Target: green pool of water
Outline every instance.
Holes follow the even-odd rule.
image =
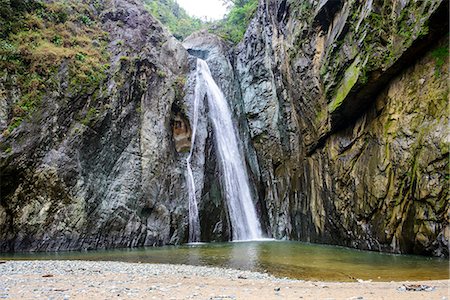
[[[0,259],[7,260],[76,260],[113,261],[181,264],[226,267],[236,269],[267,272],[276,276],[308,280],[339,281],[352,281],[356,279],[380,281],[449,279],[449,260],[445,259],[406,255],[396,255],[350,249],[341,247],[282,241],[261,241],[254,242],[215,243],[175,246],[99,251],[44,253],[28,253],[0,254]]]

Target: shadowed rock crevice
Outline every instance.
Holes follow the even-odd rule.
[[[336,244],[370,250],[448,256],[448,217],[443,213],[448,192],[443,190],[446,173],[439,163],[428,164],[448,156],[446,125],[449,119],[441,110],[449,98],[445,80],[447,69],[441,66],[448,63],[448,39],[445,34],[448,27],[448,1],[431,1],[426,3],[373,1],[357,2],[322,1],[318,4],[271,1],[263,1],[237,52],[236,69],[241,88],[244,112],[248,122],[251,139],[256,151],[261,173],[260,190],[264,191],[263,201],[268,217],[268,234],[278,238],[291,238],[312,242]],[[437,59],[438,51],[447,51],[443,58]]]
[[[192,130],[188,119],[185,114],[181,111],[179,107],[174,103],[172,106],[172,115],[171,122],[172,134],[175,144],[175,148],[178,153],[184,152],[189,152],[191,147]]]
[[[322,140],[334,132],[351,125],[371,104],[382,89],[396,76],[403,70],[411,65],[426,53],[435,48],[438,41],[443,37],[448,35],[449,5],[448,1],[442,1],[436,10],[430,16],[424,25],[427,29],[427,34],[416,39],[401,55],[392,66],[385,70],[381,69],[373,70],[364,75],[368,77],[361,83],[354,86],[343,102],[341,106],[331,113],[331,129],[329,133],[319,141],[319,145],[324,145]],[[311,152],[315,150],[311,149]]]

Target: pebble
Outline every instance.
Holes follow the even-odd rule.
[[[208,298],[211,300],[217,300],[232,299],[236,299],[236,297],[234,296],[225,295],[221,295],[219,296],[215,296]]]
[[[79,274],[88,275],[108,273],[125,274],[129,275],[131,280],[135,276],[151,276],[178,275],[187,278],[194,276],[210,277],[211,276],[230,279],[240,278],[241,279],[266,279],[275,280],[281,282],[291,282],[294,280],[284,279],[277,279],[269,274],[247,271],[199,266],[179,265],[157,264],[110,262],[60,261],[9,261],[4,264],[0,264],[0,274],[6,277],[17,274],[26,275],[33,275],[40,274],[44,278],[49,278],[71,274],[75,273]]]
[[[270,280],[275,283],[282,284],[297,282],[293,280],[276,278],[266,273],[200,266],[157,264],[110,262],[68,261],[8,261],[0,265],[0,299],[9,298],[9,288],[23,286],[27,283],[25,278],[17,278],[13,275],[37,275],[42,284],[39,288],[33,290],[35,298],[40,298],[44,295],[48,298],[54,297],[61,299],[70,300],[71,296],[67,289],[56,288],[55,283],[64,279],[66,274],[71,276],[78,275],[90,275],[103,277],[109,274],[126,275],[127,281],[111,281],[107,289],[116,295],[126,296],[134,299],[138,291],[126,287],[127,282],[132,282],[134,277],[161,277],[174,275],[186,278],[190,278],[194,276],[203,277],[214,277],[232,280],[240,279],[259,280]],[[145,290],[148,298],[161,292],[170,294],[170,290],[181,286],[181,283],[164,287],[157,285],[148,286]],[[85,281],[83,286],[87,289],[76,290],[84,294],[89,290],[102,290],[100,283]],[[202,283],[194,287],[194,298],[200,297],[199,291],[205,287]],[[212,296],[211,299],[236,299],[235,295]],[[160,299],[157,295],[155,299]]]
[[[400,287],[396,289],[399,291],[425,291],[430,292],[435,290],[435,287],[424,285],[420,285],[416,284],[406,285],[405,284]]]

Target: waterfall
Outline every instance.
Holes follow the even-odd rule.
[[[219,157],[222,174],[222,182],[232,228],[232,236],[233,240],[251,240],[261,238],[262,234],[254,205],[252,199],[244,160],[239,150],[237,131],[233,124],[231,112],[227,102],[222,92],[213,79],[209,68],[205,60],[197,59],[197,79],[195,101],[199,101],[205,93],[200,93],[200,84],[204,85],[208,99],[209,117],[212,123]],[[196,125],[194,122],[194,130]]]
[[[196,82],[194,95],[193,116],[193,122],[191,140],[191,148],[188,157],[186,158],[187,166],[188,187],[189,201],[189,242],[191,243],[200,242],[200,226],[196,194],[195,182],[191,166],[191,160],[194,148],[196,133],[198,122],[199,106],[200,98],[202,97],[201,88],[201,83],[199,73],[198,71],[196,74]],[[198,68],[198,62],[197,64],[197,70]]]

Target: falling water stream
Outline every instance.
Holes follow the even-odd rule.
[[[216,142],[222,175],[222,182],[232,228],[232,240],[253,240],[260,239],[262,235],[260,226],[252,199],[244,160],[239,150],[238,138],[236,129],[233,123],[230,109],[224,95],[212,77],[210,70],[206,62],[201,59],[197,59],[197,70],[196,77],[197,81],[195,90],[194,105],[194,115],[193,144],[197,118],[195,115],[198,102],[205,97],[200,86],[204,87],[208,99],[209,117],[212,123]],[[193,178],[189,163],[193,147],[191,147],[191,151],[188,158],[188,172],[191,179],[191,187],[189,190],[190,196],[190,209],[197,207],[195,200],[195,187]],[[198,216],[198,211],[190,211],[190,220]],[[191,202],[196,204],[191,206]],[[192,197],[195,201],[191,201]]]

